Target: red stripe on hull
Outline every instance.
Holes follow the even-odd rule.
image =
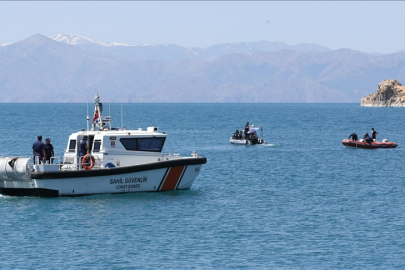
[[[176,187],[181,175],[183,171],[185,166],[180,166],[176,167],[172,167],[161,189],[160,189],[161,191],[174,190]]]

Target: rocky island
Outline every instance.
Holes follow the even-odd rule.
[[[361,99],[361,106],[370,107],[405,107],[405,87],[401,85],[401,83],[394,79],[390,80],[386,79],[379,83],[376,92],[369,95]]]

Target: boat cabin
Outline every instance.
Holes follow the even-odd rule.
[[[87,117],[87,130],[82,129],[81,131],[74,133],[70,135],[63,159],[64,169],[81,169],[87,167],[82,164],[87,162],[85,158],[80,155],[80,146],[85,136],[89,137],[86,143],[89,152],[85,156],[93,160],[90,168],[100,168],[124,166],[150,162],[162,157],[161,151],[164,145],[167,134],[159,132],[159,127],[148,127],[146,131],[141,128],[137,130],[126,130],[123,128],[115,128],[111,127],[111,116],[102,116],[103,110],[102,104],[96,92],[94,116],[91,129],[89,129],[89,117]]]
[[[80,155],[80,145],[85,135],[89,138],[86,143],[89,149],[88,153],[94,157],[98,166],[102,168],[107,166],[107,163],[111,167],[123,166],[136,163],[143,163],[151,157],[162,156],[161,152],[164,145],[167,134],[158,132],[158,127],[148,127],[146,131],[141,129],[135,130],[123,130],[119,129],[115,130],[97,131],[81,131],[70,135],[64,155],[64,164],[69,164],[80,165],[83,158]]]

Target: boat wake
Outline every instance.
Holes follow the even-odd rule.
[[[275,146],[275,144],[271,144],[265,143],[267,144],[261,144],[261,146],[266,147],[270,147]]]

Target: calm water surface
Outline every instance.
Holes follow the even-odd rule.
[[[374,269],[405,269],[405,181],[404,177],[405,137],[405,108],[362,108],[357,104],[123,104],[123,125],[128,129],[151,126],[157,126],[170,135],[166,141],[164,152],[188,155],[194,150],[208,159],[191,190],[173,192],[50,198],[16,197],[0,196],[0,248],[0,269],[281,269]],[[38,134],[51,138],[57,156],[63,154],[69,134],[86,127],[86,104],[0,104],[2,119],[0,130],[0,156],[28,155],[32,153],[32,145]],[[340,141],[354,132],[362,136],[373,127],[378,131],[378,140],[386,138],[399,144],[396,149],[363,150],[345,148]],[[229,145],[229,138],[236,129],[241,130],[246,121],[264,127],[264,136],[269,145],[241,146]],[[121,126],[121,104],[111,104],[112,126]],[[105,115],[110,109],[104,104]]]

